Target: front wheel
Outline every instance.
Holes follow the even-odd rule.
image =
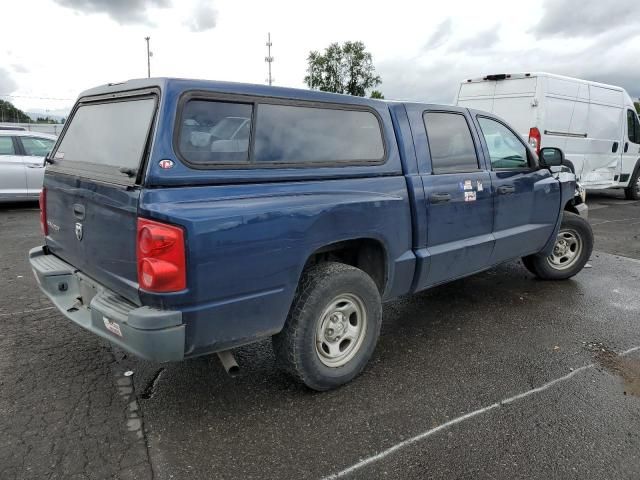
[[[625,194],[625,198],[629,200],[640,200],[640,168],[637,168],[631,179],[628,187],[624,189]]]
[[[361,372],[372,355],[379,336],[382,313],[380,294],[373,280],[363,271],[345,264],[330,262],[311,267],[303,273],[295,298],[283,330],[272,338],[273,345],[278,365],[294,378],[312,389],[320,391],[328,390],[348,382]]]
[[[573,213],[565,211],[552,253],[548,256],[542,256],[538,254],[522,258],[523,263],[528,270],[539,278],[547,280],[562,280],[570,278],[579,273],[590,258],[593,248],[593,233],[590,225],[585,219]]]

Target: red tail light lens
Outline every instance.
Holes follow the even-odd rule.
[[[537,155],[541,154],[540,153],[541,143],[541,136],[540,131],[535,127],[530,128],[528,143],[534,149]]]
[[[40,220],[41,230],[44,236],[48,236],[48,230],[46,210],[46,191],[44,187],[43,187],[39,195]]]
[[[139,218],[137,224],[137,257],[138,283],[142,289],[153,292],[162,293],[184,290],[186,286],[186,269],[184,235],[182,228],[150,220]]]

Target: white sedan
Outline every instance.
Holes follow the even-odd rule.
[[[12,130],[0,130],[0,202],[31,200],[37,199],[42,188],[45,164],[44,159],[48,152],[52,150],[57,138],[56,136],[48,134],[28,131]]]

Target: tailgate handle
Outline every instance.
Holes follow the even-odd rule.
[[[74,204],[73,207],[73,212],[76,218],[82,221],[85,217],[85,208],[83,205],[79,204]]]

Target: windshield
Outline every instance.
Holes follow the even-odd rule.
[[[80,105],[76,111],[53,157],[55,162],[79,162],[103,166],[122,167],[137,169],[141,161],[155,108],[155,96],[140,99]]]

